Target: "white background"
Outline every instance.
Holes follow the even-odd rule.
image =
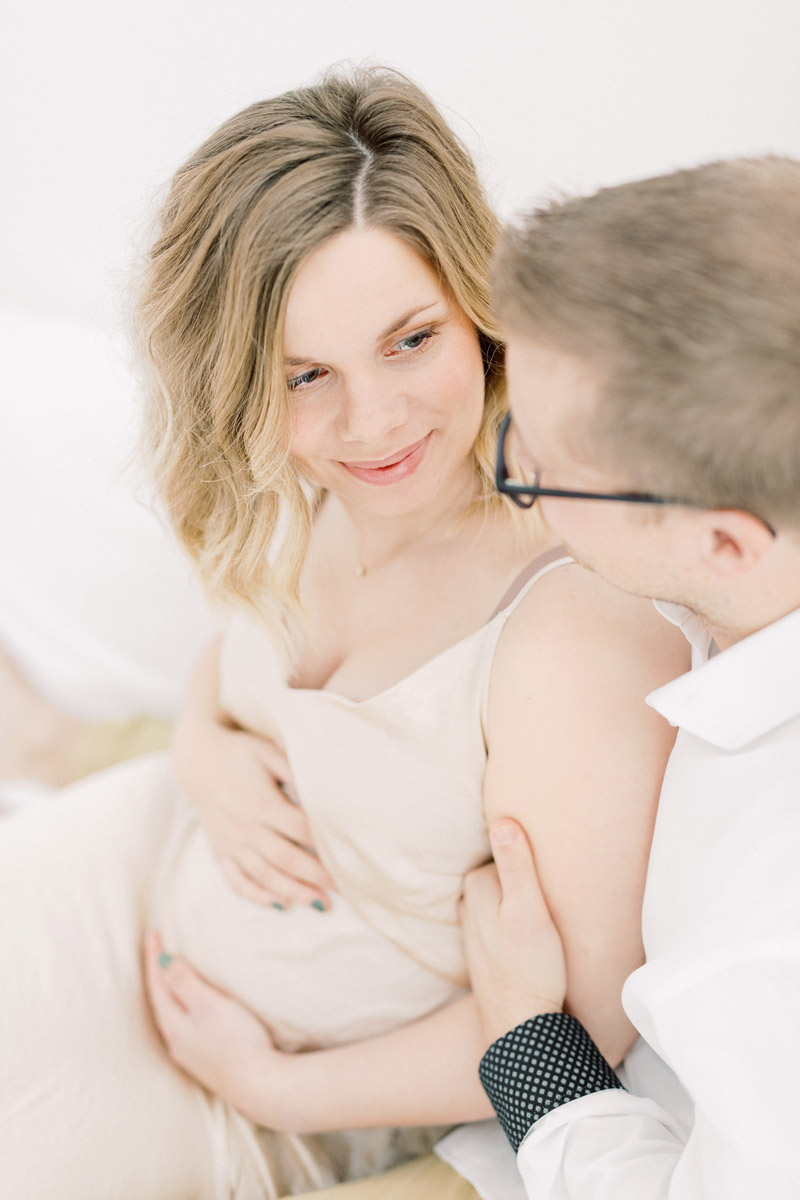
[[[800,4],[795,0],[134,0],[5,0],[0,53],[0,299],[108,320],[148,204],[174,168],[219,122],[247,103],[312,79],[321,69],[339,60],[376,61],[399,66],[432,93],[478,158],[485,179],[502,213],[556,188],[581,189],[715,157],[772,150],[800,156]]]

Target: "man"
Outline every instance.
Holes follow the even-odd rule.
[[[465,927],[472,977],[490,1047],[481,1065],[481,1078],[514,1147],[528,1195],[537,1200],[796,1200],[800,1193],[800,885],[800,162],[767,158],[719,163],[608,189],[537,212],[504,238],[496,268],[496,298],[507,338],[511,416],[498,464],[499,484],[524,504],[535,502],[577,560],[627,591],[656,598],[665,617],[680,626],[693,647],[693,670],[647,698],[680,732],[665,776],[648,872],[643,921],[647,963],[629,978],[622,997],[641,1036],[650,1096],[627,1092],[576,1021],[563,1013],[566,978],[560,940],[537,885],[533,849],[513,821],[498,822],[493,831],[496,865],[474,872],[466,888]]]

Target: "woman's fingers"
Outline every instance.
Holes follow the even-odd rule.
[[[251,734],[249,736],[254,740],[256,752],[272,776],[284,786],[290,794],[294,790],[294,782],[292,778],[291,769],[287,757],[271,740]]]
[[[237,893],[247,899],[266,907],[271,906],[280,910],[286,909],[291,902],[287,896],[281,892],[266,887],[253,878],[242,869],[233,857],[225,856],[218,859],[220,868],[226,880]]]
[[[262,822],[298,845],[313,848],[313,838],[308,818],[301,808],[292,801],[277,786],[258,804]]]
[[[197,802],[210,844],[228,882],[239,894],[260,905],[284,908],[295,902],[324,910],[331,904],[327,893],[335,886],[313,849],[313,836],[307,816],[290,797],[293,785],[286,755],[268,740],[241,730],[223,730],[213,744],[222,748],[223,754],[204,784],[205,791]]]
[[[155,1021],[173,1061],[196,1075],[193,1046],[204,1026],[213,1026],[216,1009],[227,1000],[220,992],[206,981],[183,959],[166,953],[158,933],[149,933],[145,945],[145,972],[148,994]],[[219,1053],[219,1046],[209,1045],[208,1051],[212,1058]]]
[[[273,1064],[283,1057],[275,1048],[270,1032],[258,1015],[232,996],[206,980],[183,958],[165,953],[158,934],[149,934],[146,941],[145,952],[147,984],[156,1021],[161,1032],[171,1061],[211,1092],[227,1100],[259,1124],[270,1124],[263,1109],[265,1084],[271,1076]]]
[[[316,855],[270,828],[266,828],[259,831],[257,839],[253,843],[253,848],[262,859],[273,869],[303,885],[317,893],[321,893],[333,886],[333,882]]]
[[[159,933],[153,932],[147,935],[145,951],[148,989],[158,1005],[158,1011],[168,1028],[185,1027],[187,1018],[198,1020],[206,1018],[213,1013],[215,1004],[228,1002],[230,998],[202,977],[184,958],[165,953]]]
[[[185,1007],[171,989],[161,963],[170,957],[164,953],[159,934],[152,933],[147,936],[145,947],[145,980],[152,1013],[157,1027],[169,1047],[175,1035],[177,1024],[181,1017],[186,1015]]]
[[[327,909],[331,904],[325,890],[310,886],[266,860],[261,852],[252,846],[244,845],[220,859],[221,868],[232,887],[240,894],[260,904],[287,907],[292,903],[306,904],[321,910]]]
[[[266,769],[266,788],[260,788],[252,793],[250,803],[258,812],[263,823],[281,833],[286,837],[300,845],[313,849],[313,837],[308,819],[302,808],[296,803],[290,786],[284,784],[279,776],[275,775],[265,757],[270,752],[266,746],[262,746],[259,752],[261,756],[261,766]]]

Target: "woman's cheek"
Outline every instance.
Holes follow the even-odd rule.
[[[319,428],[320,422],[316,419],[313,411],[309,406],[299,407],[292,412],[291,423],[291,450],[298,465],[303,464],[310,465],[319,456],[320,450],[321,432]]]
[[[449,402],[447,406],[449,410],[458,412],[466,422],[475,426],[472,436],[476,436],[482,418],[485,399],[485,384],[482,359],[479,354],[476,361],[473,354],[467,354],[464,358],[457,360],[449,371],[442,377],[440,395],[447,395]]]
[[[483,358],[478,339],[473,328],[469,326],[463,330],[456,352],[449,364],[451,382],[459,394],[462,402],[467,396],[482,408],[485,394],[485,378]]]

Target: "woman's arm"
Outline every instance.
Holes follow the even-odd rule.
[[[163,954],[159,936],[150,935],[145,953],[146,976],[153,1013],[173,1061],[214,1093],[223,1097],[259,1125],[290,1133],[402,1125],[453,1124],[489,1116],[494,1112],[478,1080],[477,1067],[486,1044],[474,998],[470,994],[418,1021],[388,1033],[337,1048],[294,1054],[275,1050],[265,1025],[243,1004],[203,980],[186,961]]]
[[[660,786],[676,732],[644,702],[648,693],[688,668],[688,649],[680,632],[659,616],[650,602],[626,595],[578,566],[555,569],[535,586],[509,621],[497,649],[490,685],[487,727],[489,758],[485,787],[486,820],[512,816],[524,827],[533,849],[542,888],[565,948],[568,987],[566,1008],[584,1023],[610,1063],[617,1064],[636,1036],[622,1009],[620,995],[625,978],[642,963],[641,910],[648,857]]]

